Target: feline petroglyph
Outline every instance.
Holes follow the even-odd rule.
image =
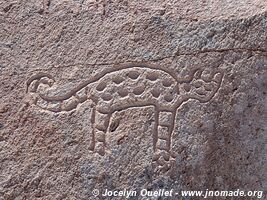
[[[112,68],[108,68],[85,81],[73,89],[63,95],[52,95],[45,94],[40,89],[45,85],[52,86],[55,81],[50,74],[40,73],[30,78],[27,82],[27,93],[33,97],[33,103],[43,109],[54,112],[69,111],[75,109],[80,104],[87,100],[93,101],[93,110],[91,120],[93,127],[91,149],[103,156],[105,154],[107,145],[106,140],[106,133],[108,130],[110,119],[114,112],[133,107],[153,106],[155,110],[155,127],[153,141],[154,156],[152,160],[156,162],[161,166],[168,165],[174,156],[171,150],[172,135],[175,123],[175,117],[178,107],[184,102],[190,99],[195,99],[203,103],[209,101],[215,94],[218,90],[221,84],[223,72],[215,71],[208,75],[202,74],[203,70],[198,69],[192,70],[191,74],[179,79],[174,73],[163,67],[141,64],[128,64]]]

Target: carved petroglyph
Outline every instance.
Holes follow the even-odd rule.
[[[163,67],[141,64],[129,64],[106,69],[85,81],[63,95],[49,95],[44,93],[48,90],[44,86],[51,87],[55,81],[51,75],[44,73],[40,73],[30,78],[27,82],[27,93],[33,97],[33,103],[43,109],[54,112],[70,111],[76,108],[80,104],[87,100],[91,100],[93,104],[93,109],[91,119],[93,129],[90,147],[91,150],[98,153],[103,156],[107,147],[106,134],[108,130],[114,131],[117,125],[110,126],[110,118],[114,112],[133,107],[153,106],[155,110],[155,122],[153,142],[153,147],[154,153],[153,160],[160,166],[168,168],[176,156],[171,150],[172,136],[175,123],[176,112],[180,105],[190,99],[195,99],[203,103],[208,102],[217,92],[222,82],[223,74],[221,71],[215,71],[209,74],[204,74],[203,70],[197,69],[193,70],[190,74],[182,78],[177,77],[174,72],[170,71]]]

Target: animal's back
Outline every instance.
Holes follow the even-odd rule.
[[[103,112],[108,112],[122,109],[130,107],[139,106],[154,105],[156,106],[170,108],[177,99],[179,95],[179,91],[178,84],[174,77],[170,74],[162,70],[159,69],[155,69],[136,67],[116,71],[103,75],[99,80],[88,85],[88,92],[97,102],[98,108]]]

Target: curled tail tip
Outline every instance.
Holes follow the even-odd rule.
[[[51,87],[55,81],[55,79],[49,74],[41,72],[42,73],[39,73],[33,76],[27,80],[26,85],[26,93],[33,92],[37,92],[37,90],[40,84],[50,85],[48,86]]]

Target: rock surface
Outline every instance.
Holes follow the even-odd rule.
[[[266,158],[266,131],[267,117],[266,112],[267,72],[267,4],[264,0],[224,1],[215,0],[211,1],[141,1],[47,0],[41,1],[0,1],[0,167],[0,200],[45,199],[96,199],[92,194],[92,189],[109,190],[137,190],[146,189],[154,191],[161,189],[178,191],[185,190],[226,190],[263,191],[267,189]],[[125,197],[113,197],[105,198],[100,196],[99,199],[125,199]],[[178,195],[167,199],[183,199]],[[131,199],[143,199],[139,196]]]

